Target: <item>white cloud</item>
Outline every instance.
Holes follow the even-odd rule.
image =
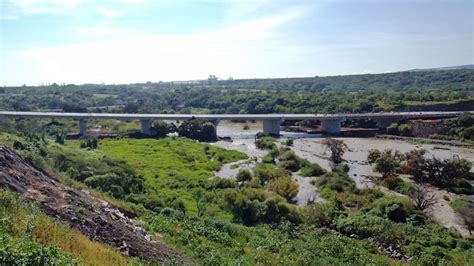
[[[105,17],[111,18],[120,16],[122,13],[123,12],[114,9],[104,8],[97,8],[96,10],[97,12]]]
[[[120,83],[147,81],[191,79],[201,79],[210,74],[226,77],[235,73],[252,73],[257,74],[267,73],[265,67],[274,60],[275,66],[282,57],[281,51],[286,48],[284,44],[272,41],[277,27],[303,16],[305,12],[296,9],[277,15],[264,17],[236,25],[216,30],[196,32],[190,34],[174,35],[164,35],[149,37],[134,37],[130,35],[102,41],[93,41],[72,45],[29,49],[22,53],[20,60],[29,65],[33,65],[41,80],[35,81],[46,83],[54,82],[77,83],[95,82]],[[85,37],[92,37],[110,34],[114,31],[104,27],[80,28],[79,33]]]
[[[67,10],[70,10],[80,5],[85,0],[7,0],[11,4],[17,7],[26,13],[60,13]]]
[[[113,31],[109,27],[105,26],[94,26],[92,27],[82,27],[78,28],[75,30],[78,35],[83,38],[88,38],[101,37],[108,36],[112,35]]]

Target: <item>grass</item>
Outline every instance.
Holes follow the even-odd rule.
[[[197,213],[196,205],[192,195],[192,188],[201,187],[214,175],[214,171],[219,170],[222,164],[247,159],[246,155],[236,151],[232,151],[208,145],[204,145],[192,140],[181,138],[166,138],[162,139],[125,139],[107,140],[101,141],[99,147],[100,151],[116,160],[122,160],[134,168],[137,172],[145,177],[148,193],[153,194],[159,194],[171,197],[176,197],[182,200],[187,210],[193,214]]]
[[[97,242],[92,241],[77,231],[70,228],[67,224],[60,222],[54,220],[42,212],[33,204],[22,203],[18,195],[12,192],[0,191],[0,222],[2,226],[0,230],[1,238],[9,238],[11,242],[29,242],[38,243],[45,247],[52,247],[60,249],[59,254],[68,254],[72,256],[67,264],[74,262],[73,258],[86,265],[125,265],[129,262],[116,249]],[[18,259],[24,259],[25,254],[18,254]],[[0,250],[2,245],[0,243]]]

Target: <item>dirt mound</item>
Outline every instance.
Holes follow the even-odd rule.
[[[80,231],[91,239],[109,244],[118,248],[124,255],[138,257],[143,259],[164,262],[176,261],[190,263],[190,260],[171,248],[159,242],[151,240],[145,230],[135,225],[132,220],[126,217],[117,209],[106,202],[90,195],[85,191],[74,189],[61,184],[56,178],[35,167],[32,163],[27,161],[5,146],[0,145],[0,188],[6,188],[22,194],[22,197],[26,200],[39,202],[42,209],[49,215],[66,222],[72,227]]]

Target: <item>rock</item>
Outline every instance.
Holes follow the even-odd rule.
[[[21,194],[23,200],[39,202],[39,205],[47,215],[60,219],[79,231],[90,239],[106,243],[119,249],[124,255],[138,257],[145,260],[161,262],[182,262],[179,264],[193,264],[192,260],[164,244],[157,241],[151,241],[145,230],[137,226],[121,212],[110,204],[93,196],[88,192],[71,188],[64,185],[55,177],[36,167],[30,162],[22,158],[10,149],[0,144],[0,188],[8,189]]]

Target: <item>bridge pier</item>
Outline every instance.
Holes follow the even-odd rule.
[[[79,133],[81,137],[85,137],[87,134],[87,120],[85,119],[80,119],[79,122]]]
[[[380,118],[375,120],[377,125],[377,127],[379,130],[383,130],[385,131],[391,124],[399,122],[399,121],[403,119],[399,118]]]
[[[146,119],[148,120],[141,120],[141,130],[140,132],[145,135],[151,135],[152,122],[154,122],[150,119]]]
[[[341,123],[345,120],[343,119],[323,119],[325,120],[321,120],[321,129],[324,133],[331,134],[339,134],[341,130]]]
[[[271,120],[263,120],[263,133],[266,134],[270,135],[279,136],[280,134],[280,126],[281,120],[279,119],[275,119]]]

